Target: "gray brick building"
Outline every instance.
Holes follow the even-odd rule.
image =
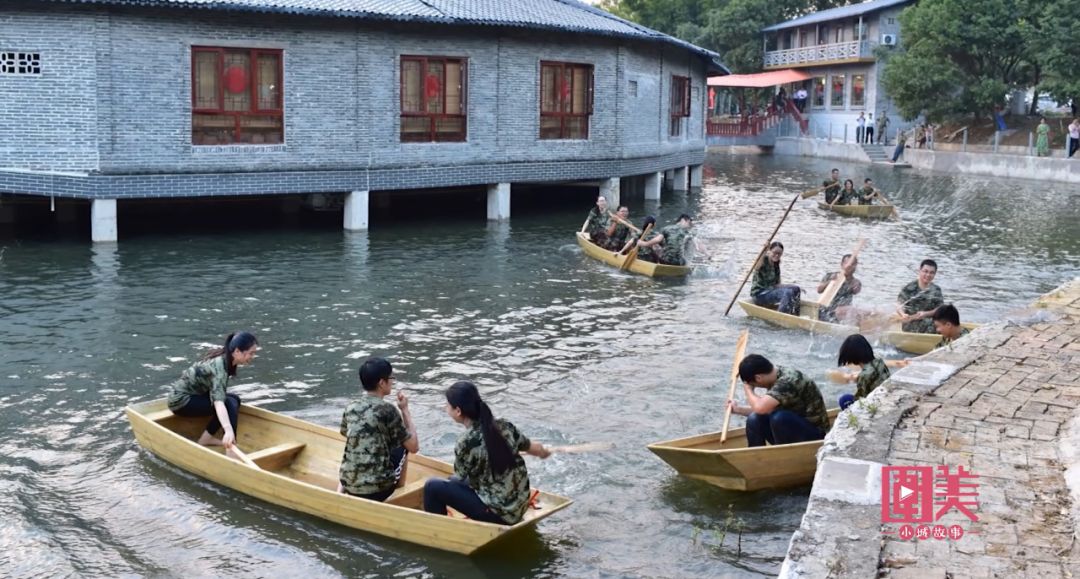
[[[676,189],[699,183],[704,151],[705,76],[725,72],[715,54],[572,0],[18,0],[5,3],[0,29],[0,194],[91,199],[93,239],[106,242],[117,238],[116,204],[134,198],[312,194],[345,196],[345,228],[366,229],[368,191],[487,185],[489,219],[508,219],[511,184],[575,180],[600,182],[603,193],[617,198],[621,179],[642,179],[647,197],[659,196],[660,176],[666,170]],[[0,223],[10,217],[0,198]]]

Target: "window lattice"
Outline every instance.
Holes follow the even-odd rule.
[[[0,74],[9,75],[41,75],[41,62],[40,53],[4,51],[0,53]]]

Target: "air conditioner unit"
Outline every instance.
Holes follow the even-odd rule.
[[[881,39],[881,44],[888,46],[896,46],[896,34],[882,34]]]

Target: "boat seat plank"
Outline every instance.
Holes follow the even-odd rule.
[[[167,408],[154,412],[150,412],[143,415],[145,418],[153,422],[159,422],[168,418],[175,416],[173,412]]]
[[[399,506],[412,507],[419,507],[422,499],[422,493],[426,480],[422,479],[409,483],[395,491],[393,495],[385,501],[385,503]]]
[[[277,470],[289,466],[295,458],[307,445],[303,443],[293,442],[286,442],[268,448],[248,453],[248,457],[265,470]]]

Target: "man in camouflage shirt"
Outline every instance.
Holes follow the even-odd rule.
[[[608,231],[608,239],[607,249],[614,251],[620,250],[626,243],[631,230],[625,223],[629,223],[629,210],[627,206],[623,205],[618,208],[616,215],[620,220],[613,219],[612,217]]]
[[[823,439],[831,426],[822,394],[815,383],[798,370],[777,367],[764,357],[754,353],[745,357],[739,364],[739,375],[744,384],[744,393],[749,405],[740,406],[728,401],[733,413],[746,416],[746,431],[748,446],[755,447],[770,444],[788,444]],[[763,395],[755,395],[754,388],[768,389]]]
[[[833,280],[840,275],[844,276],[843,284],[830,303],[819,308],[818,315],[819,320],[834,323],[847,318],[855,295],[861,292],[861,281],[854,277],[858,259],[850,254],[845,254],[842,258],[840,272],[827,273],[822,279],[817,288],[819,294],[824,293]]]
[[[932,321],[936,332],[943,337],[935,347],[935,349],[947,346],[970,333],[969,330],[961,325],[958,310],[951,304],[945,304],[938,308],[932,316]]]
[[[398,408],[382,399],[392,393],[392,366],[384,358],[371,358],[362,365],[359,372],[365,394],[348,405],[342,417],[340,432],[346,439],[344,454],[339,471],[339,492],[377,501],[385,501],[405,479],[408,452],[416,453],[419,449],[418,439],[408,407],[407,397],[400,391],[397,396]]]
[[[930,259],[926,259],[921,262],[917,280],[909,283],[903,287],[898,296],[898,306],[896,312],[900,319],[903,332],[922,333],[934,333],[934,326],[931,319],[936,309],[944,304],[943,294],[938,286],[932,283],[937,271],[937,265],[935,261]]]
[[[857,192],[857,200],[859,205],[872,205],[873,199],[877,196],[876,191],[873,185],[873,181],[869,178],[864,179],[864,187]]]
[[[694,223],[692,217],[687,214],[681,214],[675,224],[666,226],[660,230],[659,234],[649,236],[639,243],[639,254],[638,258],[670,265],[685,265],[685,244],[693,238],[690,229]],[[645,258],[641,256],[647,249],[649,252]]]
[[[840,179],[839,169],[835,168],[831,170],[830,178],[823,181],[823,185],[825,196],[825,202],[831,204],[841,192],[842,186]]]
[[[589,212],[584,231],[588,233],[593,243],[601,247],[606,247],[607,241],[607,233],[611,219],[608,213],[608,203],[606,198],[601,194],[597,199],[596,204]]]

